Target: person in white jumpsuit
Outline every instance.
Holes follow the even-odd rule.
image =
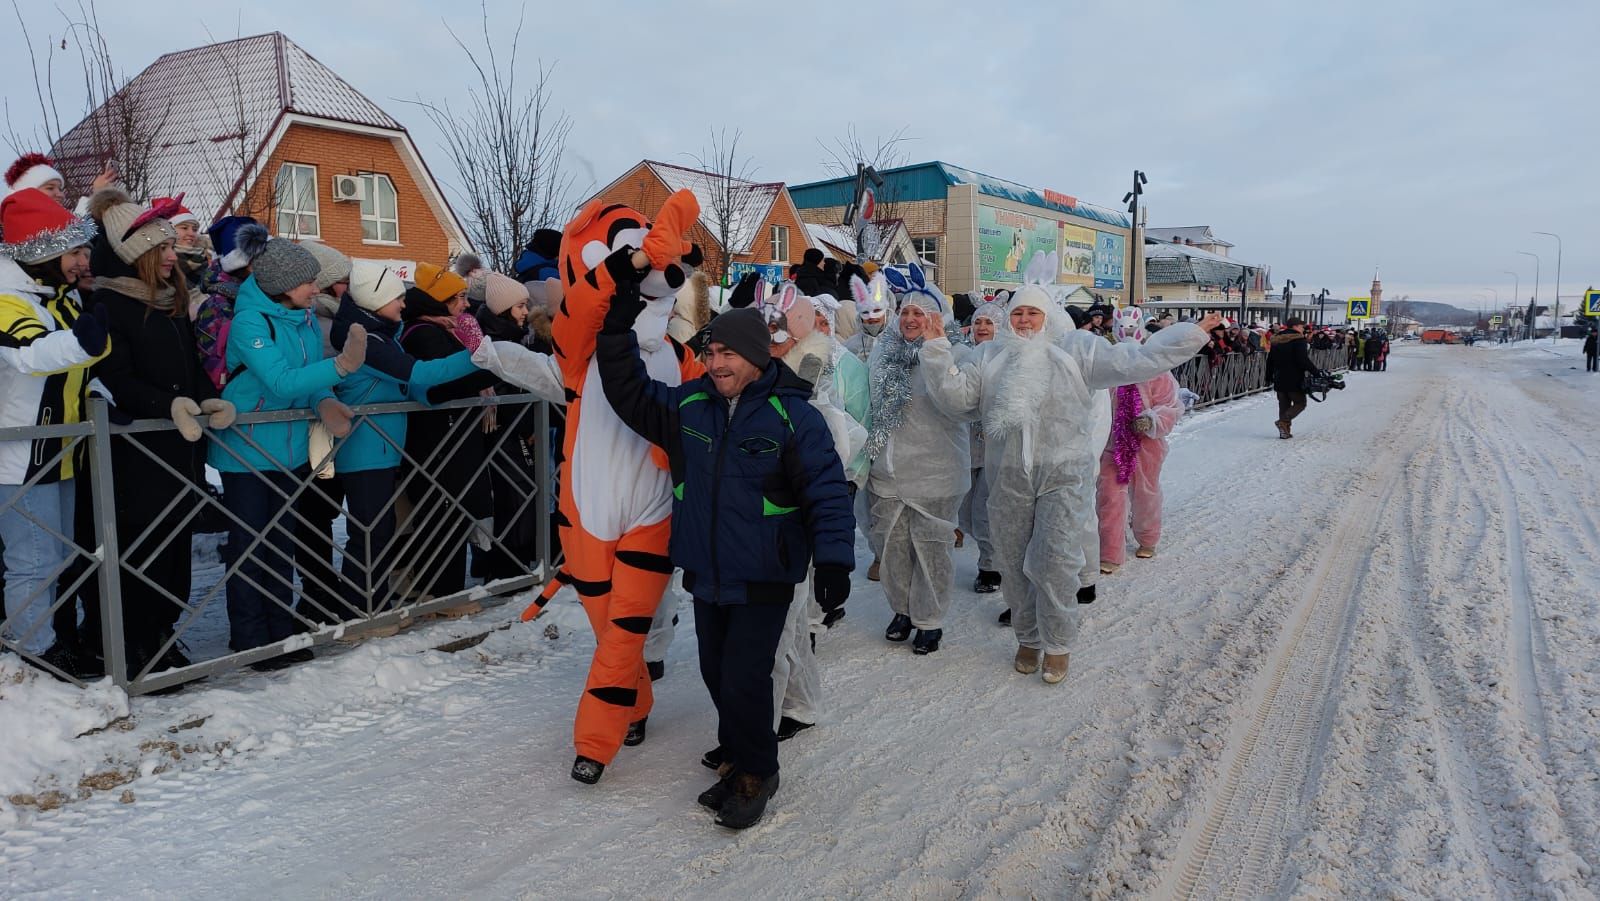
[[[993,341],[964,354],[954,351],[936,324],[919,354],[931,395],[946,410],[980,419],[985,432],[992,537],[1018,644],[1014,667],[1025,675],[1039,670],[1042,651],[1045,681],[1054,685],[1066,677],[1069,650],[1075,635],[1077,594],[1088,566],[1084,549],[1099,546],[1095,510],[1098,454],[1101,449],[1091,438],[1094,392],[1147,379],[1185,362],[1204,345],[1211,322],[1173,327],[1147,343],[1114,345],[1074,328],[1041,285],[1053,282],[1057,264],[1054,253],[1035,258],[1027,268],[1027,283],[1007,300],[1008,329]]]
[[[913,278],[896,297],[898,308],[874,349],[870,365],[873,417],[867,448],[872,461],[867,486],[873,545],[881,560],[881,583],[894,616],[884,634],[889,641],[905,641],[916,630],[912,652],[925,655],[938,650],[951,598],[954,534],[960,505],[971,484],[970,439],[965,411],[949,413],[934,402],[918,356],[927,329],[935,325],[940,336],[954,329],[948,302],[936,287],[924,282],[920,269],[912,265]],[[955,352],[959,357],[971,348],[964,346]]]
[[[972,484],[960,508],[959,526],[963,533],[975,542],[978,550],[978,572],[973,587],[975,593],[992,593],[1000,589],[1003,579],[994,568],[993,553],[987,507],[988,487],[984,477],[984,454],[983,432],[981,428],[971,428],[971,446]],[[972,314],[969,324],[973,345],[981,345],[993,339],[998,329],[1003,328],[1006,315],[1003,305],[985,301]]]

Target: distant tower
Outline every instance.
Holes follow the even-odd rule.
[[[1374,277],[1370,291],[1371,304],[1370,305],[1370,312],[1373,317],[1380,315],[1381,309],[1382,289],[1378,271],[1375,269]]]

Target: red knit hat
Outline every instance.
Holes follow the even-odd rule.
[[[75,216],[38,188],[23,188],[12,192],[0,202],[0,233],[4,239],[0,246],[0,254],[22,263],[32,264],[47,261],[90,242],[97,231],[93,221]]]
[[[5,173],[5,184],[14,191],[32,187],[37,188],[53,180],[64,182],[64,178],[49,157],[36,152],[22,155],[8,167]]]

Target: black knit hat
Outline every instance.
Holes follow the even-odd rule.
[[[710,325],[707,344],[720,343],[758,368],[764,370],[770,359],[771,333],[761,313],[753,308],[745,307],[727,311],[716,317]]]

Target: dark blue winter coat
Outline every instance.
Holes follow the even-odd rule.
[[[676,388],[648,378],[633,332],[599,335],[596,358],[606,397],[624,423],[667,453],[675,486],[670,551],[672,563],[684,570],[684,588],[700,600],[727,605],[789,602],[813,558],[817,567],[853,569],[855,520],[843,470],[823,417],[808,403],[813,387],[775,360],[739,396],[730,420],[730,404],[717,391],[708,375]]]

